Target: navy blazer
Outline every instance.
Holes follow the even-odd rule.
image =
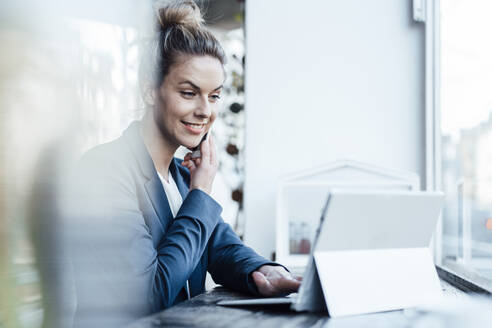
[[[258,293],[251,276],[252,272],[264,264],[277,265],[260,256],[250,248],[244,245],[228,224],[221,217],[221,206],[202,190],[189,190],[190,175],[188,169],[181,165],[181,160],[174,158],[169,168],[184,201],[175,218],[173,218],[166,195],[151,158],[143,142],[140,131],[140,122],[133,122],[118,140],[95,147],[84,155],[76,171],[76,194],[73,198],[71,236],[76,282],[78,308],[77,313],[89,314],[106,309],[100,318],[114,310],[114,315],[133,319],[161,310],[186,299],[185,284],[189,278],[191,297],[204,292],[205,277],[208,270],[216,283],[243,292]],[[86,325],[91,324],[86,317]]]

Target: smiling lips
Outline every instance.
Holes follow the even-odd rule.
[[[182,122],[187,130],[192,133],[197,135],[202,133],[204,129],[206,124],[204,123],[193,123],[182,121]]]

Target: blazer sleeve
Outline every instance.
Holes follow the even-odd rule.
[[[184,285],[186,281],[194,270],[201,258],[206,248],[210,237],[218,221],[222,209],[220,205],[216,202],[207,194],[200,190],[193,190],[188,193],[181,206],[175,218],[170,225],[163,238],[158,244],[152,257],[156,257],[154,281],[152,294],[154,298],[159,297],[159,307],[165,308],[172,305],[177,294]]]
[[[282,266],[288,271],[285,267],[277,263],[268,260],[258,254],[252,249],[244,244],[230,226],[230,225],[224,222],[222,218],[218,215],[217,220],[217,224],[209,240],[208,247],[208,265],[207,270],[211,273],[213,280],[217,283],[229,288],[250,294],[259,295],[256,285],[253,280],[251,275],[253,271],[266,264],[274,266]],[[181,160],[177,160],[177,164],[181,175],[188,186],[190,177],[188,169],[181,166]],[[204,200],[203,207],[208,208],[207,204],[215,201],[210,197]]]
[[[214,281],[226,287],[247,293],[259,295],[256,285],[252,278],[251,273],[260,267],[267,264],[276,266],[280,265],[270,261],[259,255],[252,249],[244,244],[230,226],[220,218],[219,222],[216,227],[209,241],[209,265],[208,270],[211,274]]]
[[[77,289],[79,310],[89,312],[104,308],[106,317],[114,309],[114,316],[120,318],[127,316],[131,318],[148,314],[170,306],[197,265],[220,218],[221,208],[210,196],[199,190],[193,190],[186,196],[176,217],[168,227],[162,239],[158,241],[153,240],[138,203],[138,196],[131,186],[132,172],[119,169],[116,163],[106,164],[96,160],[87,160],[77,171],[78,181],[71,208],[71,221],[68,235],[78,278]]]

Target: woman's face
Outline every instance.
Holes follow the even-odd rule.
[[[209,130],[217,115],[220,96],[224,79],[223,67],[219,60],[210,56],[187,56],[183,55],[170,69],[158,91],[157,103],[154,112],[154,119],[162,135],[167,141],[176,146],[184,146],[188,148],[197,147],[205,133]]]

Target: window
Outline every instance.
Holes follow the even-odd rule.
[[[482,286],[491,292],[492,280],[492,88],[492,43],[490,43],[492,2],[481,0],[441,0],[440,17],[440,87],[441,175],[442,187],[447,196],[443,211],[442,265],[464,276],[469,280]]]

